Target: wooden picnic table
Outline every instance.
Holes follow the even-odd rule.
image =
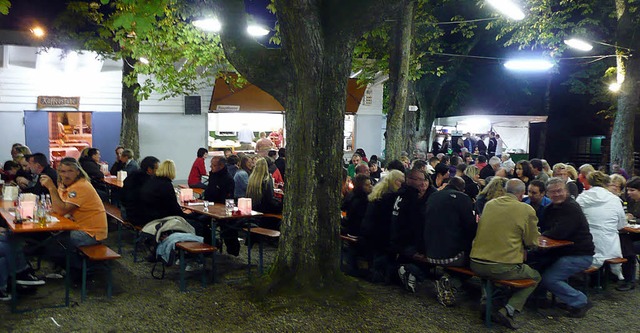
[[[119,188],[121,188],[124,186],[123,181],[117,179],[117,176],[105,176],[103,179],[103,181],[109,185]]]
[[[41,226],[37,223],[26,221],[20,224],[15,224],[15,210],[12,201],[3,201],[0,210],[0,215],[9,228],[10,235],[9,239],[10,241],[11,251],[16,252],[20,241],[14,235],[25,235],[44,232],[55,233],[50,237],[56,237],[63,234],[59,232],[67,232],[79,229],[79,225],[64,216],[57,214],[52,214],[53,221],[46,224],[46,226]],[[16,282],[16,265],[15,256],[12,256],[9,265],[9,271],[11,279],[11,292],[12,296],[11,303],[11,312],[18,312],[17,307],[18,296]],[[70,274],[66,274],[65,279],[65,301],[64,306],[69,307],[70,279]],[[65,252],[66,260],[66,272],[70,272],[70,260],[71,250],[67,248]],[[47,239],[39,244],[43,244],[49,240]]]
[[[552,239],[548,237],[544,236],[540,236],[538,239],[538,247],[544,249],[548,249],[566,246],[575,244],[573,243],[575,242],[564,240],[560,240]]]

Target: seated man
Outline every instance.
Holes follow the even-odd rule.
[[[127,221],[137,226],[142,226],[146,223],[143,212],[144,206],[142,203],[141,190],[146,182],[153,176],[158,168],[160,160],[153,156],[147,156],[142,160],[140,165],[141,169],[127,176],[123,183],[121,203],[122,203],[122,215]]]
[[[525,246],[531,247],[535,246],[540,235],[537,228],[538,220],[532,207],[521,202],[525,189],[524,183],[518,179],[511,179],[506,184],[505,189],[507,194],[489,201],[485,206],[479,222],[476,236],[473,242],[470,256],[471,260],[470,267],[475,273],[483,277],[497,279],[532,279],[538,282],[541,278],[539,273],[524,263]],[[515,290],[505,306],[492,314],[492,319],[507,327],[514,329],[518,327],[514,319],[517,312],[521,312],[528,297],[535,290],[536,286]]]
[[[234,190],[235,182],[229,173],[226,165],[227,161],[223,156],[214,156],[211,160],[211,171],[209,174],[209,182],[204,192],[204,199],[211,202],[224,203],[226,199],[234,199]]]
[[[444,189],[432,194],[427,203],[426,216],[424,224],[424,241],[426,260],[431,264],[443,266],[468,266],[469,258],[472,242],[476,234],[477,225],[474,210],[474,205],[470,197],[463,193],[465,186],[465,181],[459,177],[453,177]],[[446,293],[452,296],[451,284],[448,280],[450,276],[446,275],[436,282],[439,301],[444,303],[443,294]],[[457,288],[461,286],[460,280],[454,275],[453,286]]]
[[[130,149],[125,149],[120,156],[120,162],[124,164],[123,165],[121,171],[124,171],[128,173],[132,173],[135,171],[139,170],[140,168],[138,164],[134,159],[133,151]]]
[[[59,166],[59,187],[49,176],[43,175],[40,179],[40,183],[51,193],[52,210],[61,215],[69,215],[71,220],[78,224],[79,230],[73,230],[65,237],[58,237],[58,244],[52,244],[49,253],[58,264],[65,256],[65,248],[75,248],[81,246],[94,245],[107,238],[107,222],[105,210],[102,202],[96,191],[90,182],[86,174],[74,158],[67,157],[62,159]],[[78,269],[80,264],[79,256],[71,263]]]
[[[534,209],[539,220],[540,221],[544,208],[551,204],[551,200],[546,196],[546,187],[544,182],[540,180],[536,179],[531,181],[528,187],[528,196],[523,202],[531,205]]]
[[[8,283],[10,269],[9,265],[13,251],[10,246],[9,240],[3,228],[0,228],[0,301],[7,301],[11,300],[12,296],[8,291],[7,287]],[[16,258],[14,258],[16,265],[16,285],[35,286],[44,285],[46,282],[36,277],[33,270],[29,265],[24,256],[22,249],[21,248],[16,251]]]
[[[553,263],[550,267],[546,268],[542,275],[542,287],[552,292],[561,301],[570,306],[569,316],[578,318],[583,317],[592,306],[586,295],[570,286],[566,281],[570,276],[583,271],[591,266],[595,249],[587,220],[580,207],[576,201],[570,198],[563,179],[557,178],[551,178],[546,185],[552,204],[546,207],[543,214],[544,218],[540,224],[544,236],[554,239],[573,241],[573,245],[565,246],[550,250],[545,254]]]
[[[46,175],[53,180],[54,184],[57,184],[58,175],[54,169],[50,167],[47,157],[41,153],[36,153],[32,155],[26,156],[30,170],[33,175],[33,179],[28,180],[18,176],[17,181],[20,184],[26,181],[28,182],[26,186],[22,191],[28,193],[32,193],[37,195],[46,194],[50,194],[48,190],[39,181],[42,175]]]

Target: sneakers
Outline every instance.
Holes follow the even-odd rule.
[[[199,263],[188,263],[185,268],[186,273],[187,272],[190,272],[202,270],[203,266],[203,264]]]
[[[20,285],[31,286],[37,286],[44,285],[45,281],[40,279],[34,275],[32,270],[31,269],[27,269],[18,273],[16,276],[16,284]]]
[[[437,298],[439,303],[445,306],[454,306],[456,303],[455,294],[448,276],[444,275],[436,282]]]
[[[593,307],[593,303],[592,302],[588,300],[586,304],[583,307],[579,308],[571,308],[567,314],[568,317],[577,318],[582,318],[586,316],[587,311]]]
[[[398,274],[400,278],[400,279],[405,287],[405,289],[413,293],[417,292],[416,291],[416,277],[412,274],[407,271],[404,266],[400,266],[398,270]]]
[[[509,315],[507,309],[503,307],[497,311],[493,312],[491,317],[493,321],[502,325],[506,327],[514,330],[519,328],[519,326],[515,321],[514,317]]]
[[[0,289],[0,301],[10,301],[12,298],[11,294],[10,294],[5,290]]]

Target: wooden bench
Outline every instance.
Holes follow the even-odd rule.
[[[275,239],[281,236],[281,232],[280,231],[258,227],[253,227],[253,228],[249,226],[242,229],[248,234],[248,249],[247,247],[248,255],[248,276],[251,277],[251,250],[252,246],[251,237],[252,234]],[[263,242],[259,242],[259,273],[263,275]]]
[[[213,246],[204,243],[196,242],[179,242],[174,245],[179,250],[180,266],[180,291],[186,292],[186,283],[185,279],[186,271],[186,267],[185,252],[196,255],[198,255],[200,261],[203,265],[201,272],[201,278],[202,288],[206,287],[206,261],[203,254],[215,252],[218,249]],[[212,281],[215,279],[215,256],[211,255],[212,269]]]
[[[609,265],[626,263],[628,260],[625,258],[611,258],[605,260],[602,266],[598,268],[599,267],[592,266],[582,272],[585,276],[585,282],[584,289],[585,293],[588,290],[589,276],[594,273],[597,273],[597,280],[596,289],[606,290],[608,284],[607,269]]]
[[[462,267],[445,267],[446,270],[462,274],[473,277],[477,277],[481,278],[482,286],[485,291],[486,297],[485,324],[487,327],[491,327],[492,299],[493,301],[493,285],[496,284],[508,287],[521,289],[535,286],[536,284],[535,280],[531,279],[506,280],[500,279],[489,279],[478,275],[468,268]]]
[[[81,299],[82,303],[86,298],[86,290],[87,268],[87,259],[94,262],[104,263],[103,266],[107,272],[107,298],[110,299],[112,294],[112,277],[111,268],[109,264],[110,260],[120,259],[121,255],[117,253],[105,245],[103,244],[98,244],[94,245],[77,247],[82,255],[82,276]]]
[[[117,227],[117,239],[118,253],[122,254],[122,231],[124,227],[135,232],[136,233],[136,237],[134,241],[134,248],[133,252],[134,262],[137,262],[137,250],[139,243],[141,239],[140,234],[142,230],[142,227],[134,225],[124,219],[122,215],[121,210],[116,206],[110,203],[104,202],[105,211],[107,215],[116,221]]]

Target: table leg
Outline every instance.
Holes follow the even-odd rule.
[[[70,274],[71,274],[70,270],[71,252],[69,248],[69,246],[65,247],[65,259],[66,263],[65,268],[65,306],[68,307],[70,302],[69,298],[70,290]]]
[[[17,291],[16,278],[17,272],[16,274],[17,267],[16,269],[17,261],[16,263],[17,253],[18,249],[17,240],[13,239],[16,237],[11,237],[9,241],[10,245],[11,257],[9,261],[9,277],[11,285],[11,312],[16,314],[17,310],[17,302],[18,296]]]

